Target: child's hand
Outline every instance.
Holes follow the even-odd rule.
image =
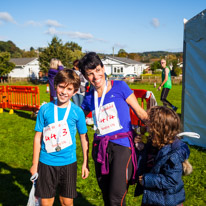
[[[144,149],[144,143],[140,142],[138,143],[137,144],[136,142],[135,147],[140,151]]]
[[[136,148],[140,151],[144,149],[144,143],[142,143],[141,136],[142,135],[136,135],[138,136],[134,137],[134,143]]]
[[[139,176],[139,182],[143,187],[143,176]]]
[[[33,164],[31,168],[30,167],[30,172],[32,176],[36,173],[37,173],[38,164]]]
[[[62,66],[62,64],[60,60],[58,60],[58,66]]]
[[[87,165],[85,164],[83,164],[82,167],[82,179],[86,179],[89,175],[89,169]]]
[[[141,142],[141,135],[138,135],[134,137],[134,144]]]

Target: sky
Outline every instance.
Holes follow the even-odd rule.
[[[183,19],[189,20],[202,11],[206,9],[206,0],[113,0],[60,0],[56,1],[52,0],[20,0],[16,1],[12,0],[1,0],[0,7],[0,41],[6,41],[10,40],[18,47],[27,51],[32,47],[36,49],[39,47],[47,47],[55,35],[64,43],[73,41],[82,47],[83,52],[91,51],[108,54],[117,54],[120,49],[124,49],[127,53],[135,52],[160,51],[179,52],[183,52],[183,46],[184,26]]]

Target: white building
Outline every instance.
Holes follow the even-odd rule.
[[[10,61],[16,65],[14,69],[8,74],[9,77],[14,78],[37,78],[39,77],[39,73],[40,69],[38,58],[34,57],[30,58],[11,58]]]
[[[147,68],[146,64],[130,59],[121,57],[115,57],[107,56],[103,59],[101,59],[103,64],[104,64],[106,74],[108,75],[121,74],[124,76],[128,74],[137,74],[139,77],[143,72],[143,70]]]

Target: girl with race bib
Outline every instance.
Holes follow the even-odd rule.
[[[93,115],[95,132],[93,146],[93,156],[95,163],[96,176],[98,183],[103,195],[104,204],[107,206],[121,205],[125,205],[125,197],[128,189],[129,183],[134,177],[136,170],[136,157],[134,153],[134,149],[132,128],[129,110],[130,106],[142,120],[147,120],[147,113],[139,105],[135,96],[132,91],[124,81],[109,81],[105,79],[105,69],[98,55],[94,52],[90,52],[81,59],[79,63],[80,70],[87,80],[94,86],[93,90],[87,93],[81,106],[83,109],[86,116],[91,110]]]
[[[83,179],[87,178],[89,174],[88,165],[88,143],[86,122],[84,114],[81,108],[76,105],[70,100],[76,93],[80,85],[80,78],[73,70],[67,69],[59,71],[55,77],[54,82],[54,86],[56,90],[57,99],[42,106],[38,113],[35,129],[36,133],[34,139],[33,160],[33,164],[30,170],[32,175],[38,172],[38,178],[36,182],[35,196],[40,197],[42,206],[47,205],[53,205],[57,187],[59,188],[59,196],[61,205],[68,206],[73,205],[73,200],[77,195],[76,188],[77,168],[76,145],[76,130],[78,131],[81,141],[83,154],[82,177]]]

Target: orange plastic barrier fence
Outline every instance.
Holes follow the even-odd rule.
[[[5,86],[0,86],[0,108],[6,108],[7,101],[6,96],[6,90]]]
[[[38,110],[39,110],[40,106],[39,89],[37,86],[0,86],[0,108],[5,108],[19,110],[33,111],[34,112]]]
[[[151,94],[149,98],[146,98],[146,96],[147,90],[139,89],[131,89],[134,91],[134,95],[135,95],[137,99],[140,104],[141,107],[145,109],[149,109],[150,107],[150,101],[149,101],[151,96]],[[130,109],[130,114],[131,120],[131,124],[135,126],[144,126],[144,123],[139,119],[131,108]]]

